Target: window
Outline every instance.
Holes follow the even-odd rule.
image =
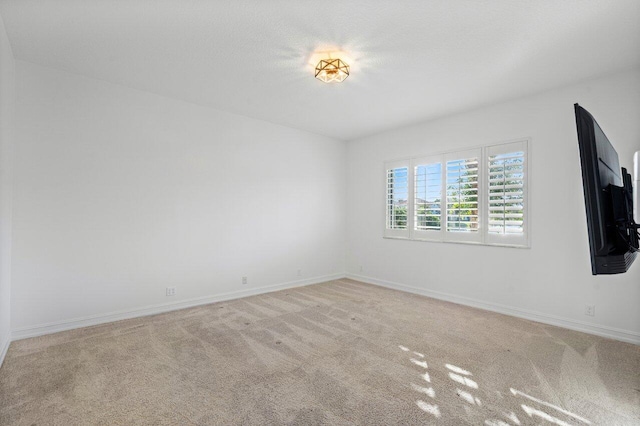
[[[528,140],[515,142],[386,163],[387,188],[385,237],[433,241],[461,242],[528,247],[527,152]]]
[[[437,231],[441,230],[442,216],[441,200],[442,198],[442,163],[433,163],[431,164],[419,165],[415,167],[415,196],[414,200],[415,216],[415,230]]]
[[[446,191],[446,239],[452,241],[481,242],[481,233],[480,213],[481,203],[479,190],[480,180],[479,176],[481,153],[480,149],[471,150],[446,154],[446,179],[445,183]]]
[[[416,158],[411,161],[414,175],[413,217],[414,217],[412,234],[411,237],[415,239],[432,240],[441,240],[443,236],[445,220],[443,216],[445,212],[443,208],[443,187],[444,169],[442,156],[432,156],[430,157]]]
[[[386,236],[393,236],[398,237],[403,236],[408,237],[409,199],[409,167],[398,164],[399,165],[391,165],[387,168],[386,173],[387,180],[386,185],[387,190],[386,195]]]
[[[488,213],[487,242],[500,242],[518,244],[525,242],[525,224],[528,219],[525,209],[526,205],[526,142],[515,143],[488,147],[486,164],[487,170],[487,182]]]

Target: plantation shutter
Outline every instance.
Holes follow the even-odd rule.
[[[480,187],[481,183],[479,166],[481,158],[481,149],[475,149],[466,151],[451,153],[447,155],[445,176],[446,214],[446,238],[454,241],[481,242],[480,223],[480,210],[482,206],[480,196]]]
[[[468,243],[520,247],[529,247],[530,240],[529,189],[528,185],[530,157],[528,151],[529,139],[522,139],[518,141],[389,162],[385,162],[385,237],[430,241]]]
[[[527,141],[521,141],[512,143],[487,147],[486,157],[487,177],[487,243],[493,243],[527,245],[528,202],[527,185]]]
[[[411,178],[410,173],[409,160],[398,161],[385,163],[386,177],[386,204],[385,209],[386,215],[385,236],[390,237],[409,237],[409,218],[411,217],[410,204],[410,184]]]
[[[417,239],[435,240],[439,241],[443,239],[444,224],[443,211],[443,179],[444,169],[442,156],[433,156],[413,159],[414,184],[413,223],[413,237]]]

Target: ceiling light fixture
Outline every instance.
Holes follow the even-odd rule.
[[[315,69],[315,78],[316,78],[326,83],[338,82],[342,82],[348,77],[350,72],[349,67],[345,62],[340,59],[322,59],[317,65]]]

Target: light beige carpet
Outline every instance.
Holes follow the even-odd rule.
[[[162,314],[14,342],[0,371],[0,425],[159,425],[363,424],[522,425],[532,424],[585,425],[640,424],[640,347],[572,331],[347,280],[341,280]]]

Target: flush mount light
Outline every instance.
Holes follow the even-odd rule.
[[[341,82],[345,80],[349,75],[349,66],[340,59],[322,59],[317,65],[315,69],[315,78],[316,78],[326,83]]]

